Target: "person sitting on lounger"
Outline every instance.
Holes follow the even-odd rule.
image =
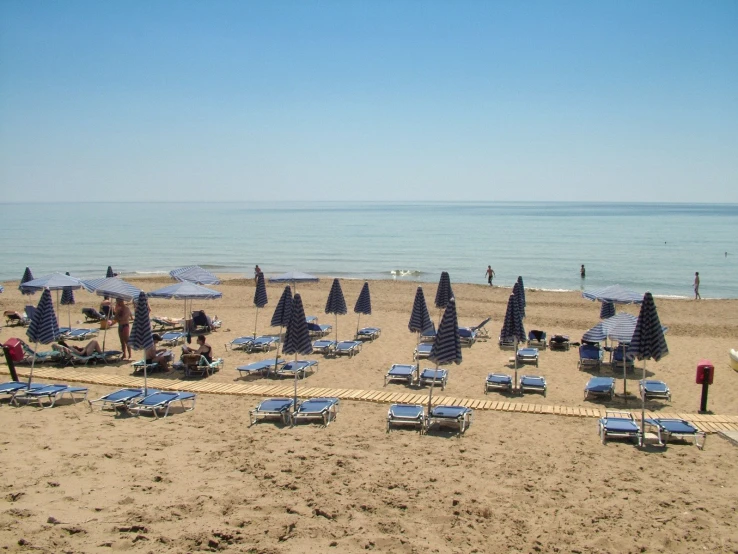
[[[110,317],[111,313],[112,313],[111,304],[110,300],[108,296],[104,296],[102,302],[101,302],[99,311],[101,313],[107,317]]]
[[[95,353],[102,353],[102,350],[97,340],[93,340],[83,347],[67,344],[63,339],[59,339],[58,342],[59,345],[63,346],[76,353],[83,356],[90,356]]]
[[[152,334],[153,342],[152,346],[145,350],[146,365],[157,364],[164,370],[168,369],[168,364],[171,358],[170,352],[166,349],[158,349],[157,345],[163,338],[157,333]]]
[[[197,338],[197,343],[199,348],[195,350],[185,345],[182,348],[183,353],[193,353],[198,354],[204,357],[208,362],[208,363],[212,363],[213,356],[212,355],[212,347],[206,343],[206,337],[203,335],[199,335]]]

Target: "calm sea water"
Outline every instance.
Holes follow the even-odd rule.
[[[108,264],[123,275],[165,272],[177,267],[198,264],[216,273],[241,273],[251,276],[257,262],[268,276],[295,269],[319,275],[351,278],[400,279],[436,282],[442,270],[449,271],[453,282],[484,283],[488,263],[497,273],[495,284],[510,286],[522,274],[526,286],[554,290],[577,290],[618,283],[640,292],[648,290],[658,295],[691,296],[695,270],[700,272],[703,297],[738,298],[738,205],[590,203],[255,203],[0,204],[0,218],[2,222],[0,280],[17,280],[28,265],[37,277],[57,270],[81,277],[103,276]],[[579,278],[579,264],[586,264],[587,276],[584,282]]]

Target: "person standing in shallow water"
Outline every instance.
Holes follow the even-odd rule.
[[[700,282],[699,273],[700,272],[695,272],[694,286],[695,300],[700,300],[701,298],[699,291]]]
[[[491,265],[488,265],[488,267],[486,271],[486,275],[488,282],[489,286],[493,286],[492,280],[495,275],[494,271],[491,267]]]
[[[580,275],[582,279],[585,279],[586,274],[585,267],[582,263],[580,270]]]

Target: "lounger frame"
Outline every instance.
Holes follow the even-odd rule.
[[[89,389],[82,387],[73,387],[63,384],[52,384],[41,388],[28,390],[29,389],[22,389],[15,392],[11,397],[11,401],[15,406],[19,406],[19,401],[23,401],[30,404],[36,401],[40,408],[50,408],[54,406],[58,400],[64,397],[64,395],[68,395],[74,404],[86,400]],[[48,404],[44,406],[43,399],[48,399]],[[79,400],[75,399],[77,394],[82,396]]]
[[[598,430],[602,444],[605,445],[609,438],[619,438],[632,439],[639,443],[640,439],[640,430],[632,413],[625,411],[621,411],[607,410],[605,416],[598,421]],[[622,422],[622,428],[608,428],[608,422],[617,424]]]
[[[539,367],[539,352],[537,348],[525,348],[517,350],[516,355],[518,363],[523,364],[532,364],[536,366],[534,367]]]
[[[484,391],[485,395],[492,391],[497,391],[511,393],[513,392],[514,384],[511,375],[490,373],[486,378]],[[497,379],[490,380],[493,378],[499,378]],[[505,378],[503,382],[502,378]]]
[[[183,411],[194,411],[197,394],[189,392],[164,392],[162,391],[145,396],[130,404],[128,408],[130,412],[138,416],[143,412],[150,412],[154,415],[156,419],[168,417],[172,403],[179,402],[182,407]],[[163,415],[159,415],[160,410],[164,411]],[[161,399],[156,403],[153,401]],[[185,403],[189,403],[189,408]]]
[[[405,381],[408,386],[410,386],[414,383],[418,376],[418,365],[406,364],[392,364],[384,378],[384,386],[393,381]],[[398,368],[410,368],[411,371],[407,374],[403,373],[392,374]]]
[[[589,380],[584,389],[584,401],[588,400],[590,397],[595,398],[605,398],[612,400],[615,393],[615,381],[613,378],[605,377],[594,377]],[[601,391],[597,390],[592,390],[588,387],[592,386],[594,380],[599,380],[602,386],[607,379],[610,387],[606,390]]]
[[[527,392],[542,393],[545,398],[547,395],[547,383],[545,378],[541,376],[527,375],[521,375],[519,379],[519,391],[521,395],[525,394]]]
[[[319,398],[314,398],[301,403],[293,413],[292,417],[295,426],[302,420],[310,421],[319,420],[327,427],[330,423],[336,420],[339,411],[340,399],[333,397],[323,397]],[[324,403],[324,406],[318,410],[302,411],[308,403]]]
[[[441,390],[445,390],[448,380],[448,371],[441,368],[425,368],[418,374],[418,384],[421,388],[434,382],[434,385],[441,385]],[[425,372],[435,372],[431,374]]]
[[[293,419],[294,403],[294,399],[290,398],[271,398],[261,401],[257,407],[249,411],[250,426],[261,420],[279,420],[285,426],[290,426],[294,424]],[[280,402],[279,410],[274,408],[268,410],[267,405],[270,403],[275,403]]]
[[[461,437],[472,423],[473,410],[463,406],[457,406],[439,405],[433,407],[430,412],[426,417],[425,432],[427,435],[434,426],[441,427],[455,427],[458,432],[458,436]]]
[[[652,380],[646,380],[645,385],[643,380],[639,380],[639,388],[641,396],[646,400],[655,399],[662,399],[671,402],[671,393],[670,389],[666,383],[662,381]],[[665,390],[648,390],[649,385],[653,385],[654,384],[664,385]]]
[[[386,432],[389,434],[393,426],[408,426],[417,428],[419,433],[423,434],[425,427],[425,419],[424,406],[417,404],[392,404],[388,411],[386,423]],[[399,413],[403,408],[412,408],[415,412],[412,416]]]

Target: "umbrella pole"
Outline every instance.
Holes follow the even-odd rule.
[[[27,388],[30,390],[30,388],[32,381],[32,377],[35,364],[36,356],[36,352],[38,348],[38,341],[36,341],[32,361],[32,363],[29,375],[28,384]]]
[[[279,353],[280,351],[279,344],[276,349],[275,361],[274,366],[275,374],[277,368],[279,357]],[[280,326],[279,340],[280,346],[282,342],[282,334],[283,326]],[[267,369],[267,377],[269,373]]]
[[[297,361],[297,352],[295,352],[295,370],[294,389],[293,408],[296,413],[297,410],[297,384],[298,380]]]
[[[434,376],[431,382],[431,386],[429,390],[428,409],[428,415],[429,417],[431,412],[432,406],[432,397],[434,385],[439,367],[439,363],[436,363],[436,366]]]
[[[623,370],[624,386],[624,390],[623,394],[624,400],[627,404],[627,350],[624,350],[623,355]]]
[[[68,322],[70,329],[71,327],[71,305],[68,305]]]
[[[641,422],[640,446],[644,446],[645,442],[644,443],[645,423],[645,394],[641,393],[642,407]],[[645,382],[646,372],[646,358],[644,358],[643,369],[643,379]]]
[[[361,312],[359,312],[357,322],[357,326],[356,335],[358,336],[359,331],[360,327],[360,320]]]
[[[258,318],[258,314],[259,308],[257,305],[256,310],[255,322],[254,335],[254,340],[256,337],[256,333]]]
[[[144,396],[148,396],[147,381],[147,366],[145,354],[145,350],[144,353],[143,363],[144,367]]]
[[[56,290],[56,301],[57,299],[56,305],[57,303],[56,310],[56,314],[57,314],[59,314],[59,307],[60,303],[59,296],[59,290]],[[57,316],[57,321],[59,321],[58,316],[58,315]]]
[[[518,366],[517,362],[519,361],[517,359],[518,341],[516,337],[514,344],[515,351],[514,354],[514,367],[515,373],[514,384],[513,382],[514,389],[518,389]]]
[[[338,321],[337,316],[338,314],[336,312],[335,316],[336,340],[336,344],[338,344]]]

